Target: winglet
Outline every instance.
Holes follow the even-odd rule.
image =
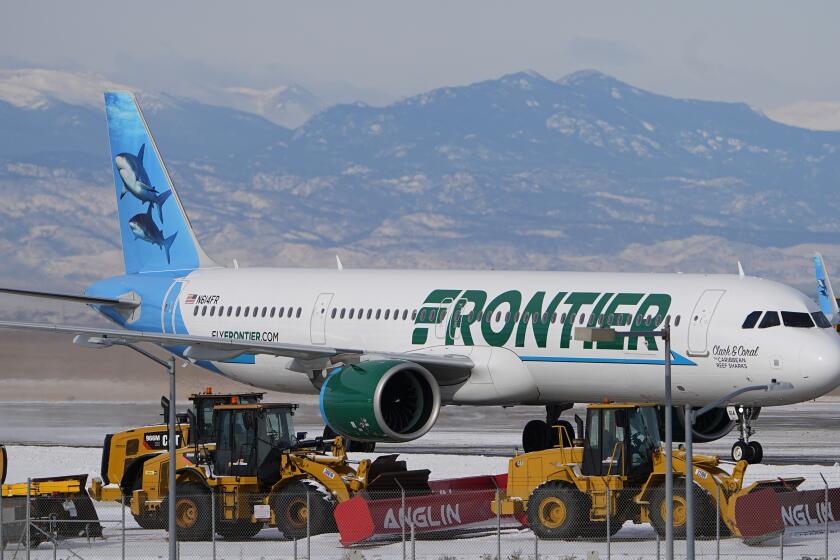
[[[738,272],[739,278],[744,278],[745,276],[744,270],[740,261],[738,261],[737,264],[738,268]]]
[[[840,316],[840,312],[838,309],[838,304],[833,291],[827,269],[822,256],[820,253],[816,253],[814,257],[817,285],[817,296],[820,309],[832,324],[836,324]]]
[[[339,272],[343,271],[343,265],[338,254],[335,255],[336,259],[337,269]]]

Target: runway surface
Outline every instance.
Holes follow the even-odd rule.
[[[161,421],[159,403],[68,402],[22,403],[2,402],[0,406],[0,442],[7,443],[101,447],[105,434]],[[386,452],[510,456],[521,444],[521,429],[528,420],[544,417],[542,407],[450,407],[442,409],[437,425],[425,436],[415,441],[401,444],[379,444],[376,450]],[[765,464],[791,464],[814,463],[830,465],[840,461],[840,399],[826,398],[817,401],[782,407],[765,408],[754,425],[757,431],[753,439],[760,441],[764,448]],[[300,408],[296,416],[297,431],[310,431],[310,436],[319,435],[323,426],[316,406],[307,405]],[[695,452],[727,456],[737,436],[734,431],[717,442],[696,445]],[[583,406],[564,413],[564,418],[571,419],[574,413],[584,415]],[[179,411],[187,406],[179,404]]]

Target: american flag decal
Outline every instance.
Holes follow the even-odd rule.
[[[196,300],[197,295],[193,293],[194,294],[188,294],[186,299],[185,304],[194,304]]]

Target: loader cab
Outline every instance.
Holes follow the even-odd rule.
[[[266,393],[217,394],[208,391],[202,393],[194,394],[189,397],[193,404],[194,420],[191,419],[190,436],[190,444],[204,444],[213,442],[216,438],[214,423],[214,408],[219,405],[232,404],[255,404],[260,402]]]
[[[660,446],[658,420],[655,405],[628,405],[602,404],[589,406],[587,413],[582,469],[582,474],[588,476],[603,476],[614,475],[632,478],[645,478],[652,472],[655,452]]]
[[[293,420],[293,414],[298,405],[290,404],[249,404],[245,405],[225,405],[214,407],[214,424],[216,436],[216,446],[213,463],[215,476],[258,476],[262,465],[272,458],[278,456],[280,451],[293,448],[296,444]]]

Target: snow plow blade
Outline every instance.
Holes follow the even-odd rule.
[[[824,531],[827,523],[830,532],[835,533],[840,531],[840,519],[835,518],[834,511],[840,511],[840,488],[812,490],[800,491],[777,486],[762,488],[737,498],[734,510],[736,526],[744,543],[752,545],[778,545],[783,533],[785,544],[812,539],[815,531],[820,532]]]
[[[416,533],[427,537],[440,538],[454,537],[496,528],[497,518],[488,505],[496,499],[496,488],[505,488],[507,475],[487,475],[427,482],[428,490],[424,492],[406,490],[403,509],[403,498],[398,488],[395,494],[389,492],[385,498],[381,493],[367,492],[337,505],[335,515],[342,545],[348,546],[379,541],[391,541],[401,538],[404,526],[407,535],[413,525]],[[522,524],[512,516],[501,516],[502,527],[518,527]]]
[[[30,500],[30,513],[32,520],[30,535],[32,547],[51,539],[56,540],[83,536],[88,537],[102,537],[102,529],[96,510],[86,489],[87,475],[70,475],[68,476],[31,479],[28,489]],[[27,483],[2,485],[4,527],[3,538],[5,542],[17,542],[24,538],[26,513]]]

